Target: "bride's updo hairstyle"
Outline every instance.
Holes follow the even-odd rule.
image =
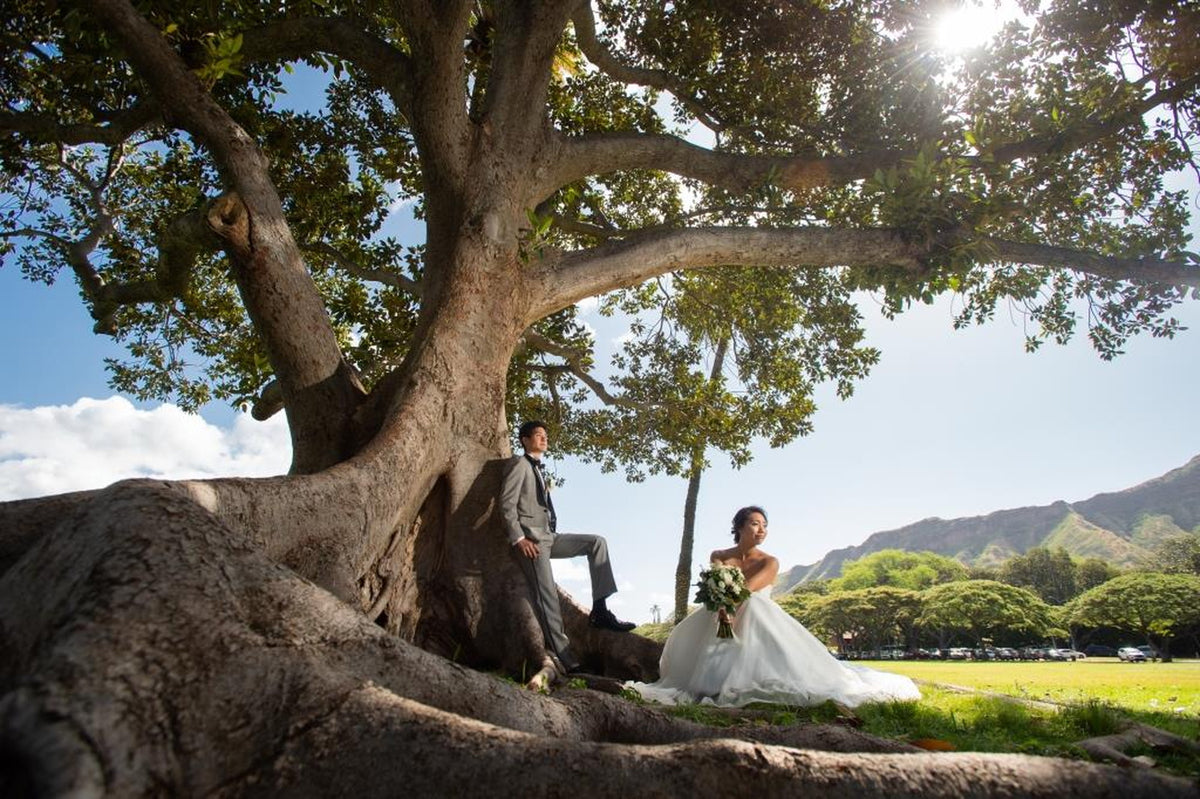
[[[739,541],[740,535],[740,528],[748,521],[749,517],[752,513],[760,513],[766,522],[767,515],[764,509],[758,506],[747,506],[738,510],[733,518],[732,527],[732,533],[735,543]]]

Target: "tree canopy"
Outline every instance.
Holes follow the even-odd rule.
[[[922,609],[922,597],[918,592],[889,586],[881,586],[833,593],[814,599],[803,611],[803,622],[814,630],[824,632],[827,638],[841,639],[848,632],[856,639],[856,648],[878,648],[899,639],[910,641],[914,624]]]
[[[633,334],[604,385],[591,373],[593,345],[565,295],[531,328],[510,370],[510,408],[562,419],[561,447],[631,470],[685,472],[697,433],[742,462],[748,433],[783,442],[805,429],[812,381],[835,378],[842,390],[871,362],[846,299],[851,288],[881,289],[892,312],[946,290],[962,293],[962,323],[987,319],[1004,302],[1030,314],[1030,344],[1068,337],[1081,319],[1101,355],[1111,357],[1133,333],[1173,334],[1169,309],[1196,280],[1185,249],[1186,195],[1165,190],[1162,176],[1191,163],[1196,56],[1175,31],[1195,30],[1194,9],[1056,4],[1031,27],[1009,24],[989,48],[962,59],[937,51],[930,34],[938,4],[880,4],[858,0],[841,4],[605,3],[573,11],[545,78],[543,117],[555,137],[530,143],[558,164],[512,231],[528,264],[562,262],[573,251],[641,263],[636,275],[577,287],[573,296],[620,288],[604,307],[634,315]],[[101,332],[118,337],[129,356],[109,363],[115,386],[141,397],[171,399],[189,408],[215,398],[278,408],[273,361],[223,269],[217,240],[200,223],[199,210],[221,193],[228,177],[198,121],[164,125],[169,107],[123,66],[121,46],[78,7],[18,3],[4,60],[4,242],[28,278],[49,282],[69,267]],[[386,224],[391,207],[412,201],[419,220],[426,219],[434,125],[460,115],[449,108],[416,109],[423,94],[403,23],[372,6],[293,3],[274,13],[255,3],[144,5],[150,22],[266,157],[291,230],[330,318],[336,344],[369,389],[411,348],[429,259],[425,241],[401,242]],[[481,3],[460,7],[465,38],[460,76],[476,76],[463,124],[478,124],[499,102],[487,89],[504,6]],[[720,249],[750,264],[846,265],[840,272],[789,274],[739,272],[642,282],[669,267],[655,253],[691,251],[702,263],[721,264]],[[724,338],[738,351],[732,391],[705,382],[701,356]],[[289,103],[289,63],[325,73],[325,100]],[[699,130],[709,149],[680,137]],[[579,406],[591,394],[608,402]]]
[[[1051,549],[1043,547],[1035,547],[1022,554],[1016,555],[1003,563],[999,572],[999,580],[1011,584],[1029,588],[1050,604],[1061,604],[1076,595],[1076,582],[1075,565],[1069,553],[1062,547]]]
[[[1148,643],[1157,643],[1166,660],[1170,660],[1170,642],[1184,630],[1200,623],[1200,577],[1189,574],[1168,574],[1137,572],[1115,578],[1084,593],[1070,604],[1069,621],[1077,624],[1111,627],[1142,635]]]
[[[1026,589],[988,580],[967,580],[935,586],[923,593],[923,610],[917,622],[926,628],[959,631],[966,634],[978,644],[986,638],[1001,632],[1036,638],[1041,637],[1051,626],[1050,608],[1032,592]]]
[[[1155,546],[1147,566],[1148,570],[1163,573],[1174,573],[1200,575],[1200,534],[1194,533],[1169,537]]]
[[[939,583],[966,579],[969,571],[962,563],[952,558],[932,552],[910,552],[894,549],[888,549],[873,553],[862,558],[844,563],[840,577],[830,580],[829,591],[850,590],[881,586],[890,586],[915,591],[919,591]]]

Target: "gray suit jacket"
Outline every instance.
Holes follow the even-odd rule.
[[[549,510],[539,501],[538,480],[534,468],[523,455],[515,455],[505,462],[500,497],[500,507],[504,529],[510,543],[514,545],[524,536],[535,540],[548,538],[550,534]]]

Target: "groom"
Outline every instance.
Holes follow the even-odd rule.
[[[578,671],[580,664],[570,649],[563,627],[558,595],[550,564],[550,558],[567,558],[587,554],[593,599],[589,622],[594,627],[622,632],[633,630],[634,624],[618,620],[606,606],[606,598],[617,591],[609,560],[605,538],[596,535],[556,533],[556,519],[547,480],[544,475],[542,457],[549,447],[545,423],[531,419],[520,426],[518,433],[525,455],[515,455],[506,462],[499,500],[504,528],[529,584],[534,608],[548,645],[567,672]]]

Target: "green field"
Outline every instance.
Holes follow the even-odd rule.
[[[1118,732],[1132,721],[1154,726],[1194,741],[1200,739],[1200,661],[1133,664],[1106,658],[1090,659],[1073,663],[879,661],[867,664],[874,668],[904,674],[920,682],[923,698],[917,702],[868,705],[856,710],[866,732],[916,742],[924,740],[940,741],[959,751],[1013,752],[1087,758],[1073,743],[1086,738]],[[1200,757],[1190,754],[1157,752],[1146,748],[1127,753],[1152,756],[1162,770],[1183,775],[1200,775]]]
[[[1188,660],[1169,663],[1124,663],[1112,658],[1091,658],[1074,662],[871,661],[872,668],[903,674],[917,680],[963,687],[1025,699],[1059,703],[1080,703],[1095,700],[1138,713],[1166,714],[1193,721],[1200,719],[1200,660]]]

